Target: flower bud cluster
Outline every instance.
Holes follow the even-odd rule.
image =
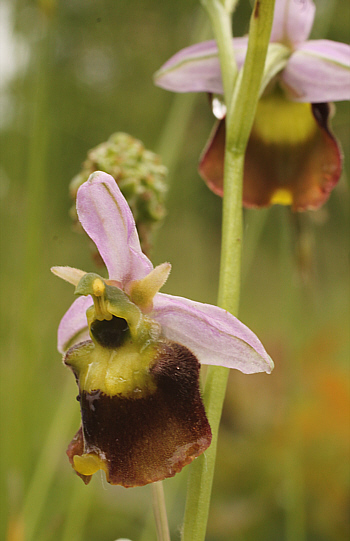
[[[132,210],[139,233],[143,251],[147,253],[151,246],[151,236],[154,225],[160,222],[165,216],[165,209],[164,202],[167,189],[166,180],[167,170],[158,155],[146,149],[142,142],[127,134],[119,132],[114,134],[105,142],[90,150],[80,172],[72,180],[69,187],[70,195],[74,202],[74,206],[71,210],[72,217],[78,224],[75,206],[75,202],[78,188],[87,180],[90,175],[97,170],[103,171],[113,176]]]

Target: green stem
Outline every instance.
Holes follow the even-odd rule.
[[[216,370],[208,370],[204,398],[207,414],[212,430],[212,442],[208,450],[194,461],[191,466],[188,484],[186,506],[182,536],[182,541],[203,541],[205,537],[209,509],[216,455],[216,450],[223,400],[220,400],[220,392],[224,396],[229,370],[226,368],[216,367]]]
[[[229,107],[238,72],[234,53],[232,29],[232,15],[233,6],[228,11],[220,0],[201,0],[202,5],[206,10],[212,25],[215,38],[217,42],[219,54],[222,75],[222,79],[226,106]]]
[[[274,7],[275,0],[256,0],[251,18],[247,52],[244,66],[239,75],[232,102],[227,114],[226,124],[227,148],[241,154],[245,152],[246,147],[253,123],[259,96],[264,70],[272,24]]]
[[[306,527],[303,464],[303,439],[299,424],[292,421],[304,407],[303,369],[299,347],[295,344],[286,343],[285,351],[287,362],[285,368],[285,387],[287,391],[287,418],[289,422],[288,437],[284,460],[285,506],[285,541],[306,541],[307,537]],[[301,322],[308,312],[308,307],[306,303],[308,290],[302,289],[302,275],[298,275],[301,280],[299,284],[291,279],[296,273],[294,248],[295,240],[291,233],[291,209],[282,207],[280,211],[280,271],[281,281],[280,288],[283,299],[283,306],[288,306],[288,310],[281,309],[285,320],[280,322],[284,327],[285,336],[291,336],[293,332],[298,336],[302,336],[302,328],[296,330],[297,322]]]
[[[170,537],[167,517],[163,486],[161,481],[152,484],[153,508],[156,526],[157,532],[157,541],[170,541]]]
[[[233,313],[237,313],[239,304],[240,288],[241,258],[242,232],[242,183],[244,164],[244,153],[232,152],[231,148],[226,147],[225,158],[225,164],[223,210],[222,241],[218,305]]]
[[[227,49],[224,54],[220,47],[232,50],[232,42],[228,38],[226,24],[221,31],[221,14],[217,1],[213,0],[212,4],[216,9],[210,10],[211,18],[217,16],[213,28],[219,47],[219,52],[226,103],[229,107],[226,124],[226,138],[225,161],[221,261],[218,305],[236,315],[239,305],[242,232],[242,187],[245,151],[252,125],[258,100],[273,19],[274,0],[256,0],[251,19],[247,54],[244,67],[237,79],[237,83],[231,100],[231,85],[235,78],[234,68],[225,60],[232,54]],[[213,436],[212,444],[206,453],[197,459],[191,466],[182,541],[204,541],[206,528],[215,463],[218,433],[229,369],[211,366],[208,369],[204,395],[204,401]],[[209,0],[204,3],[208,10]],[[231,76],[225,72],[232,69]]]

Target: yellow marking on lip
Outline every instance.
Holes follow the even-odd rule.
[[[281,189],[276,190],[271,199],[271,204],[278,204],[288,206],[292,204],[293,200],[292,194],[289,190],[281,188]]]
[[[109,397],[118,395],[134,399],[143,398],[155,392],[157,388],[154,378],[150,372],[151,367],[157,354],[157,344],[151,344],[140,352],[140,348],[131,341],[127,341],[123,346],[114,350],[107,349],[97,344],[93,345],[89,344],[72,350],[66,356],[65,363],[73,368],[78,378],[81,391],[91,393],[97,389]]]
[[[296,145],[301,144],[311,139],[317,130],[317,124],[312,111],[310,103],[301,103],[289,101],[282,93],[275,92],[270,95],[259,100],[253,127],[253,132],[266,143],[281,145]]]
[[[79,474],[84,475],[92,475],[101,469],[107,472],[107,468],[103,460],[97,455],[93,453],[90,453],[81,455],[75,455],[73,458],[74,468]]]

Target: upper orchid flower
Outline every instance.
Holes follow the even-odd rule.
[[[263,93],[258,105],[255,119],[246,153],[243,192],[243,203],[249,207],[260,207],[275,203],[292,205],[293,210],[315,209],[325,202],[340,176],[342,156],[336,140],[330,131],[328,122],[330,113],[328,102],[350,99],[350,48],[347,44],[324,40],[307,40],[314,20],[315,6],[312,0],[276,0],[270,50],[278,50],[286,60],[275,70],[270,70],[271,77],[264,80]],[[213,94],[223,94],[217,45],[213,40],[186,48],[175,55],[154,75],[156,84],[166,89],[178,92],[203,91]],[[202,156],[199,169],[202,176],[212,190],[221,196],[223,191],[223,164],[225,141],[225,127],[223,119],[215,127]],[[248,37],[233,39],[234,48],[238,69],[243,65],[247,48]]]
[[[82,226],[95,243],[107,267],[109,279],[68,267],[54,267],[52,272],[76,286],[76,294],[80,296],[72,305],[61,321],[58,332],[58,350],[65,354],[64,361],[74,372],[78,386],[82,417],[82,426],[69,446],[67,453],[76,472],[87,482],[96,470],[103,469],[110,483],[131,486],[141,485],[172,476],[207,448],[211,440],[211,433],[199,390],[199,362],[236,368],[245,373],[271,372],[273,364],[257,337],[244,325],[229,313],[217,307],[174,296],[158,293],[170,273],[170,264],[165,263],[155,268],[141,250],[133,216],[112,176],[97,171],[79,188],[77,196],[77,213]]]

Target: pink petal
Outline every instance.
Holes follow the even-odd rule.
[[[223,94],[220,66],[217,46],[215,41],[206,41],[186,48],[178,52],[165,63],[155,75],[154,80],[156,85],[168,90],[176,92],[205,92]],[[242,66],[244,61],[247,47],[248,37],[242,37],[233,39],[234,50],[238,68]]]
[[[127,203],[113,177],[103,172],[97,172],[92,174],[86,182],[79,189],[77,195],[77,211],[80,222],[87,233],[96,245],[106,265],[110,278],[119,281],[124,287],[129,281],[142,279],[154,268],[148,258],[142,253],[133,215]]]
[[[61,320],[58,330],[58,342],[57,347],[59,352],[64,353],[73,345],[89,338],[88,326],[87,325],[86,311],[93,303],[90,295],[86,297],[78,297],[70,307]]]
[[[295,45],[304,41],[308,38],[312,27],[316,8],[312,0],[276,0],[275,6],[274,17],[270,41]]]
[[[265,372],[270,373],[273,367],[273,363],[255,334],[236,318],[224,310],[215,306],[192,301],[187,299],[158,293],[154,299],[154,308],[150,316],[160,323],[165,337],[186,346],[197,356],[199,361],[204,364],[218,365],[237,369],[245,373]]]
[[[282,73],[281,78],[290,98],[295,101],[317,103],[346,100],[350,99],[350,46],[346,44],[327,40],[311,40],[297,47],[297,48],[290,58],[285,69]]]

